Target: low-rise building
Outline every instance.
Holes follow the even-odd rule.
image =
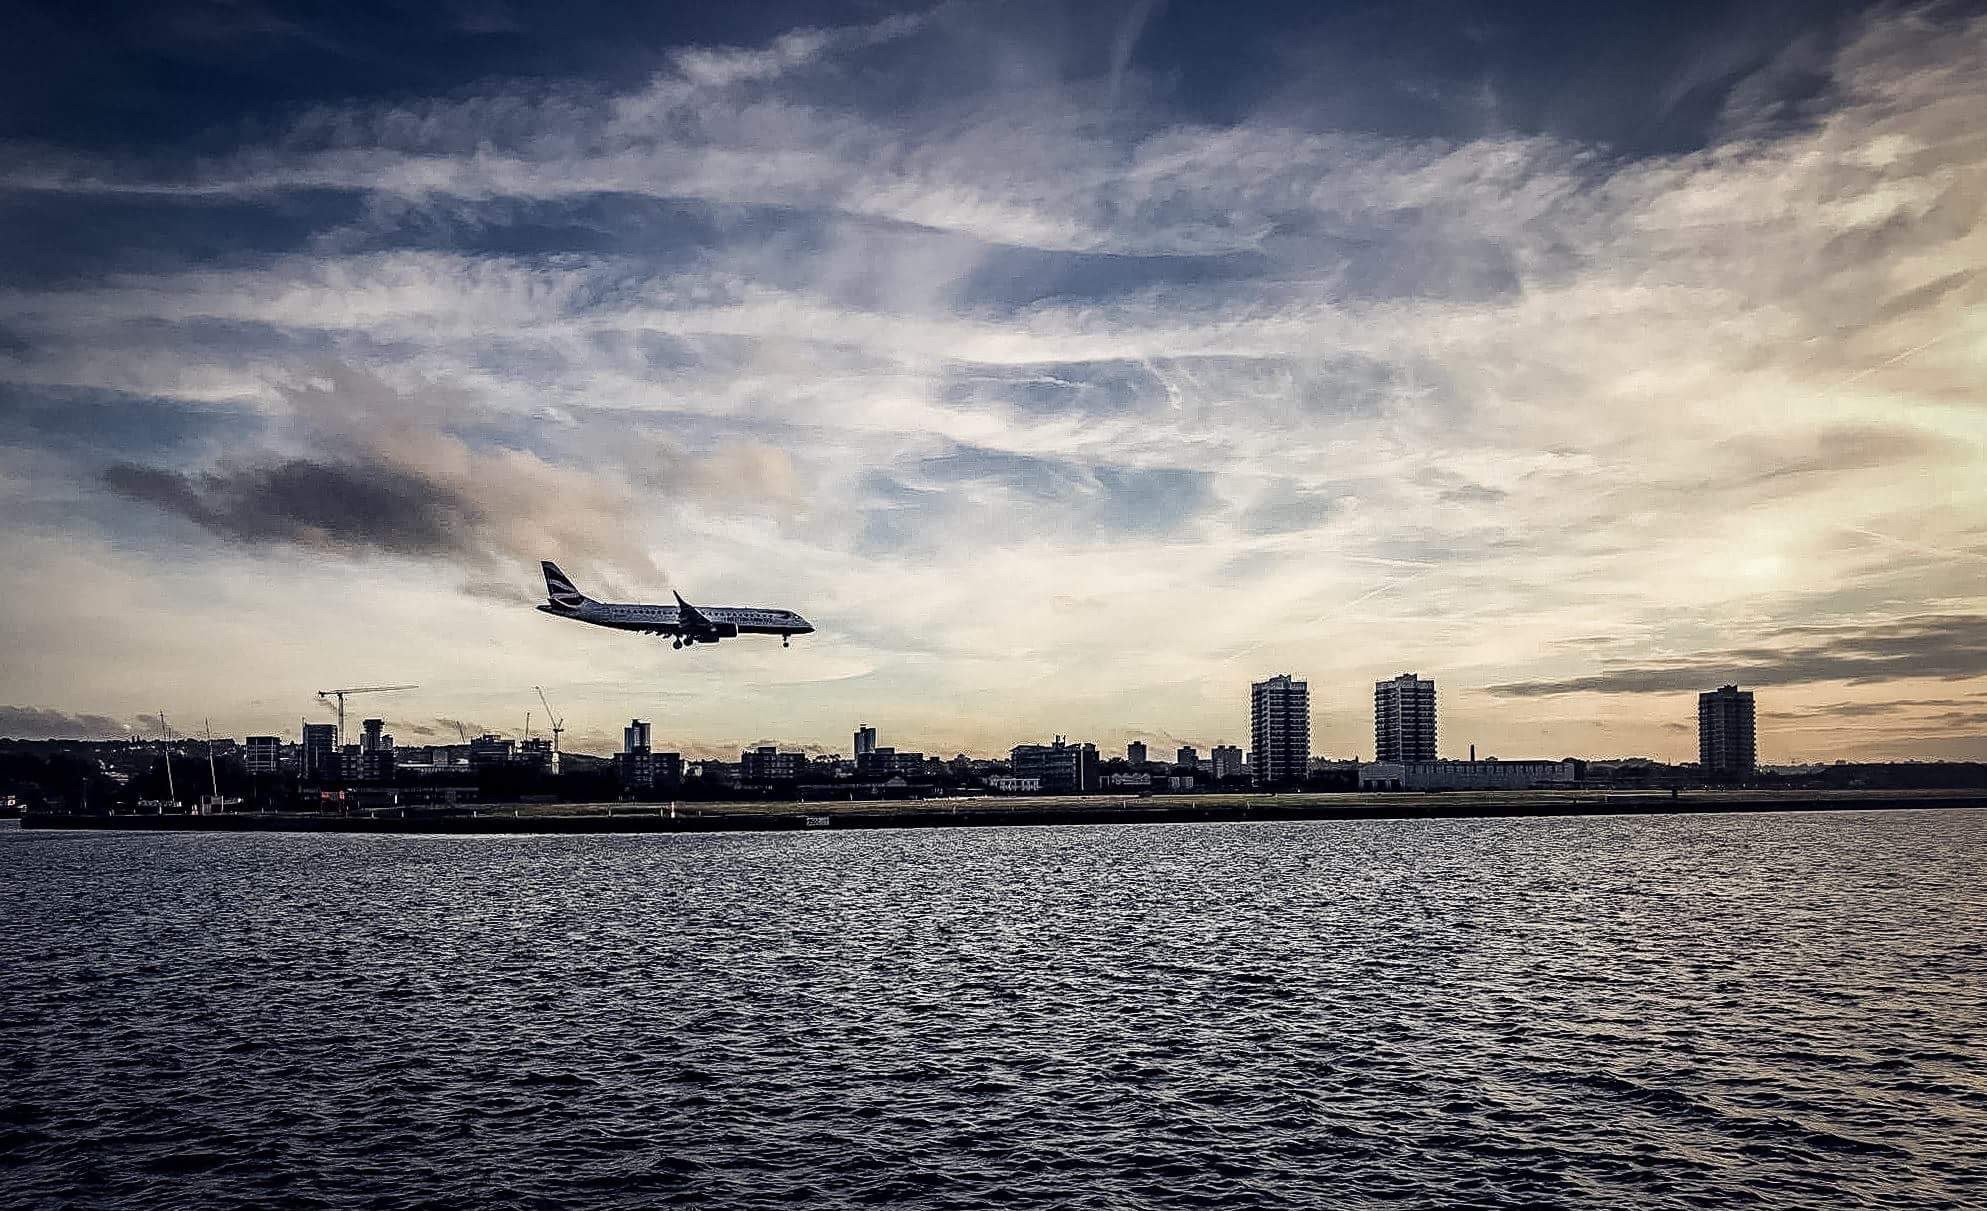
[[[654,752],[644,748],[639,751],[618,753],[615,758],[616,771],[623,789],[641,791],[678,786],[682,782],[683,766],[681,754],[674,752]]]
[[[887,777],[895,775],[911,776],[923,773],[925,769],[925,754],[918,752],[901,751],[887,747],[874,747],[857,755],[855,761],[855,771],[858,777]]]
[[[1097,789],[1099,772],[1097,750],[1093,744],[1067,742],[1063,736],[1055,736],[1052,745],[1020,745],[1011,749],[1011,768],[1014,776],[1039,778],[1044,793],[1080,793]]]
[[[1487,758],[1479,760],[1442,760],[1411,762],[1373,762],[1358,765],[1358,783],[1361,790],[1405,790],[1544,789],[1572,787],[1580,782],[1584,764],[1576,759],[1546,760],[1502,760]]]
[[[988,777],[986,781],[988,787],[996,792],[1025,794],[1040,793],[1043,787],[1042,778],[1035,776],[1024,776],[996,774]]]
[[[516,758],[521,765],[541,770],[551,771],[555,769],[552,741],[544,737],[535,737],[522,741],[518,747]]]
[[[475,769],[508,766],[514,761],[514,744],[511,739],[494,734],[487,733],[470,740],[468,753],[470,768]]]
[[[801,780],[808,767],[807,755],[799,752],[784,752],[770,744],[740,753],[740,777],[743,782],[753,784],[793,783]]]

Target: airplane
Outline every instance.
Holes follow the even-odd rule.
[[[746,634],[780,635],[783,648],[793,635],[812,633],[815,628],[799,615],[791,610],[726,607],[694,607],[675,594],[676,606],[635,603],[604,603],[593,600],[577,590],[570,579],[552,561],[541,561],[549,602],[535,607],[541,612],[605,627],[673,637],[673,647],[679,649],[701,643],[712,643]]]

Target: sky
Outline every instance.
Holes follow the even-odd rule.
[[[1311,683],[1314,754],[1371,757],[1371,683],[1410,670],[1438,680],[1444,755],[1695,757],[1695,692],[1733,681],[1757,692],[1761,761],[1987,758],[1987,19],[1978,5],[1829,3],[972,3],[242,3],[29,5],[0,51],[0,518],[0,735],[118,736],[135,727],[294,735],[324,687],[412,683],[420,689],[351,700],[409,744],[543,725],[542,685],[577,751],[612,752],[627,718],[652,720],[658,744],[715,757],[761,741],[844,754],[859,720],[901,749],[992,754],[1060,733],[1100,746],[1247,743],[1249,683],[1285,671]],[[555,559],[595,598],[794,608],[819,628],[791,646],[749,639],[691,650],[539,615],[538,559]]]

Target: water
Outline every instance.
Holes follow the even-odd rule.
[[[1987,812],[952,830],[787,835],[485,838],[0,833],[0,1012],[0,1203],[12,1206],[721,1207],[890,1203],[935,1207],[1978,1207],[1987,1204]]]

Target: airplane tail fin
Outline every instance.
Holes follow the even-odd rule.
[[[589,598],[577,590],[570,579],[552,561],[540,561],[546,583],[548,598],[553,605],[565,609],[576,609],[590,602]]]

